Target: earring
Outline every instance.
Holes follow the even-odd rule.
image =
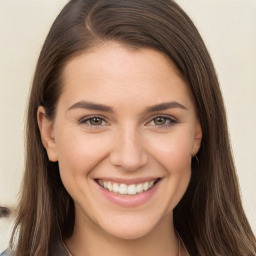
[[[199,160],[197,156],[198,155],[193,155],[192,158],[195,158],[197,162],[197,163],[199,167]]]

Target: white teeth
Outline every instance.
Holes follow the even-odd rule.
[[[127,194],[127,191],[128,189],[126,184],[121,184],[119,188],[119,193],[122,194]]]
[[[110,191],[112,191],[112,186],[111,182],[107,182],[107,189]]]
[[[154,184],[156,180],[153,180],[153,181],[136,184],[127,185],[125,184],[112,183],[111,181],[98,180],[98,183],[103,187],[111,192],[120,193],[118,194],[127,195],[135,195],[139,193],[141,193],[150,189]]]
[[[113,191],[116,193],[120,192],[119,191],[119,187],[117,183],[114,183],[113,186]]]
[[[136,187],[136,191],[137,193],[141,193],[143,190],[143,185],[142,184],[138,184]]]
[[[136,185],[129,185],[128,188],[128,194],[131,195],[135,195],[136,193]]]
[[[149,183],[147,182],[146,181],[143,185],[143,190],[146,191],[147,191],[149,187]]]

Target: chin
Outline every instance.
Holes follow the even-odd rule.
[[[125,226],[121,226],[121,225],[114,229],[112,227],[111,231],[110,229],[106,230],[109,234],[117,238],[125,240],[134,240],[139,239],[146,236],[151,233],[152,229],[153,229],[152,227],[137,225],[132,226],[132,225]]]
[[[161,221],[162,217],[150,216],[145,217],[145,215],[139,216],[132,216],[128,214],[124,214],[117,217],[111,220],[110,218],[105,221],[102,223],[100,223],[101,229],[102,229],[106,232],[112,236],[120,239],[129,240],[136,240],[151,234],[152,233],[162,224],[159,223],[165,223],[165,221]],[[167,221],[171,220],[171,215],[170,213],[167,218],[169,219]]]

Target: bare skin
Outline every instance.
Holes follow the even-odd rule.
[[[173,210],[187,189],[191,174],[191,157],[197,153],[200,147],[202,132],[196,113],[192,97],[188,87],[174,65],[163,53],[150,49],[130,49],[114,42],[110,42],[72,59],[65,68],[63,76],[64,86],[59,100],[55,120],[47,119],[43,106],[38,108],[38,121],[44,145],[51,161],[58,161],[62,182],[74,201],[75,207],[75,224],[73,236],[65,242],[73,256],[90,255],[128,256],[133,255],[144,256],[178,256],[179,246],[173,223]],[[153,187],[136,195],[128,195],[110,191],[114,183],[131,185],[136,185],[154,180]],[[111,188],[100,186],[100,182],[111,183]],[[184,247],[179,255],[186,255]],[[141,199],[138,204],[135,198]]]

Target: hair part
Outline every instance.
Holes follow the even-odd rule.
[[[194,98],[197,113],[203,133],[203,138],[198,156],[200,163],[192,160],[192,177],[188,188],[184,196],[174,211],[174,223],[175,227],[183,239],[188,250],[191,255],[256,255],[255,238],[244,213],[239,193],[239,189],[231,152],[225,112],[217,77],[210,57],[200,35],[191,20],[175,2],[170,0],[146,0],[142,1],[132,0],[71,0],[63,9],[56,19],[47,37],[39,57],[32,86],[27,114],[26,139],[26,165],[18,216],[10,244],[14,243],[15,231],[19,231],[18,241],[16,251],[17,256],[26,255],[43,256],[49,254],[50,248],[60,231],[64,238],[72,235],[74,223],[74,207],[73,202],[63,185],[60,178],[58,164],[49,162],[46,152],[42,144],[39,129],[37,123],[37,110],[40,105],[44,106],[48,117],[54,119],[58,102],[63,86],[62,75],[65,65],[74,57],[106,42],[112,41],[134,48],[150,48],[155,49],[167,55],[173,62],[189,86]]]

